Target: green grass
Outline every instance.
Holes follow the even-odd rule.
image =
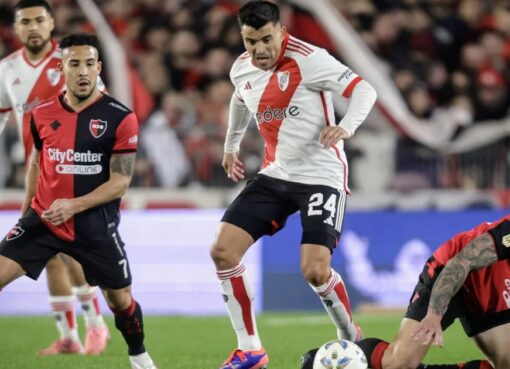
[[[216,369],[235,346],[235,338],[228,317],[200,318],[166,317],[145,317],[146,337],[146,346],[160,369]],[[130,369],[125,346],[120,334],[115,330],[112,319],[107,319],[112,332],[112,339],[104,354],[96,357],[88,357],[75,355],[51,357],[37,357],[34,352],[52,341],[56,335],[53,321],[48,317],[0,317],[0,369]],[[258,319],[259,330],[265,346],[271,357],[270,369],[299,369],[298,362],[300,355],[309,349],[334,338],[334,330],[326,314],[264,314]],[[432,363],[462,361],[483,357],[475,346],[465,335],[459,325],[455,324],[445,334],[445,348],[432,350],[425,361]],[[366,337],[373,336],[390,340],[396,332],[400,321],[400,315],[357,315],[356,320],[363,328]]]

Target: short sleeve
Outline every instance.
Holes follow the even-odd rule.
[[[6,73],[1,69],[0,70],[0,114],[3,113],[9,113],[12,109],[11,103],[9,98],[7,89],[5,84],[6,79],[4,75],[2,74]]]
[[[134,113],[130,113],[121,121],[117,127],[115,135],[115,140],[112,152],[115,154],[136,152],[138,144],[138,134],[139,126],[138,121]]]
[[[349,99],[354,87],[363,79],[355,73],[349,68],[333,57],[325,50],[320,49],[308,56],[300,66],[302,72],[303,82],[309,89],[320,91],[329,91],[340,94]]]
[[[504,220],[495,227],[487,231],[493,237],[495,244],[499,260],[510,259],[510,221]]]
[[[42,149],[43,144],[38,132],[33,114],[32,113],[30,120],[30,126],[31,132],[33,139],[35,148],[39,151],[43,150]]]

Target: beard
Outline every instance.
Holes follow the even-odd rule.
[[[27,41],[24,45],[24,47],[32,54],[38,55],[46,46],[50,41],[49,37],[45,39],[43,39],[38,43],[32,43],[31,41]]]
[[[89,91],[85,92],[76,92],[78,91],[71,90],[71,92],[73,95],[80,103],[88,99],[94,92],[96,88],[96,84],[94,83],[91,87]]]

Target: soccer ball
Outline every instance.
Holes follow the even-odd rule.
[[[344,340],[333,340],[321,346],[314,357],[313,369],[367,369],[367,360],[361,348],[354,343]]]

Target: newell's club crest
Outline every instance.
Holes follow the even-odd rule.
[[[25,231],[26,230],[22,229],[19,225],[16,225],[9,231],[6,237],[6,241],[10,241],[20,237]]]
[[[55,86],[60,82],[61,74],[59,70],[55,68],[49,68],[46,70],[46,74],[49,82],[50,82],[51,86]]]
[[[277,72],[278,85],[281,91],[285,91],[287,88],[289,84],[290,77],[290,73],[289,71],[286,71],[282,72]]]
[[[105,121],[98,119],[91,119],[90,121],[89,128],[92,135],[96,138],[98,138],[102,136],[105,132],[107,128],[107,121]]]

